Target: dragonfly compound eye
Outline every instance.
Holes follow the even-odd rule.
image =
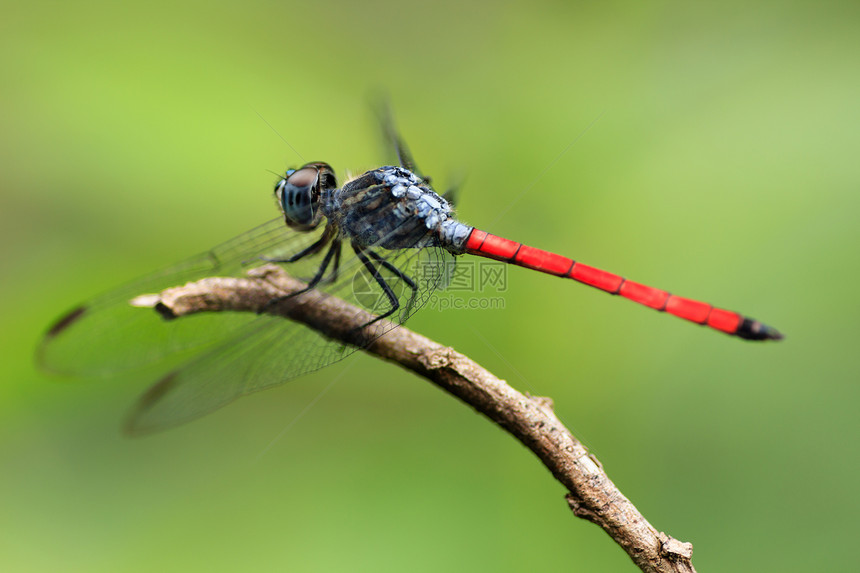
[[[284,214],[287,224],[294,228],[308,230],[316,226],[320,220],[317,207],[319,196],[319,170],[315,167],[307,166],[288,174],[287,178],[280,181],[274,189],[280,206]]]

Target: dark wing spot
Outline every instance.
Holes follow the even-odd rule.
[[[165,320],[171,320],[177,317],[173,310],[162,302],[158,302],[154,307],[154,310],[160,314]]]
[[[54,324],[50,328],[45,337],[55,337],[75,322],[86,312],[87,307],[83,305],[76,308],[61,318]]]
[[[170,391],[175,387],[178,370],[168,374],[149,388],[139,399],[135,408],[125,425],[124,431],[129,435],[139,435],[146,432],[136,426],[137,420],[142,413],[148,410],[157,403]]]

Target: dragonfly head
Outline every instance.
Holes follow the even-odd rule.
[[[332,169],[328,164],[321,162],[313,162],[305,165],[298,169],[291,169],[286,172],[286,176],[277,183],[274,190],[278,205],[284,216],[287,226],[300,231],[310,231],[317,227],[322,220],[323,214],[319,206],[321,194],[331,191],[337,187],[336,177]]]

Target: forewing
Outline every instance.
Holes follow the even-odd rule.
[[[104,376],[156,363],[168,356],[201,349],[215,343],[256,317],[247,313],[208,313],[180,320],[166,320],[151,308],[139,308],[130,303],[142,295],[158,293],[165,289],[210,276],[232,276],[241,274],[251,267],[261,264],[260,256],[275,257],[299,251],[318,237],[314,234],[299,234],[286,228],[281,218],[266,223],[202,254],[108,292],[81,305],[61,318],[49,329],[38,350],[38,362],[47,370],[61,373],[91,376]]]
[[[144,434],[177,425],[210,412],[241,396],[283,383],[293,378],[326,366],[351,354],[357,348],[324,338],[317,332],[280,317],[266,315],[245,326],[165,376],[142,396],[127,422],[127,430],[133,434]],[[382,272],[383,278],[397,297],[400,308],[385,321],[374,322],[365,332],[368,343],[402,323],[429,301],[437,288],[444,287],[453,271],[453,257],[443,249],[427,248],[392,251],[378,250],[379,256],[402,271],[403,277],[395,272]],[[343,299],[369,312],[381,314],[390,309],[390,302],[368,270],[354,254],[346,253],[336,280],[319,286],[317,290]],[[419,288],[414,291],[403,276]],[[285,265],[286,271],[291,272],[291,265]]]
[[[280,259],[296,254],[317,241],[322,231],[306,234],[290,231],[278,218],[217,247],[208,252],[99,296],[63,317],[50,329],[39,348],[39,360],[45,368],[55,371],[87,375],[110,375],[158,363],[161,372],[169,371],[141,399],[129,419],[128,430],[134,433],[147,433],[183,423],[222,406],[240,396],[278,384],[341,359],[355,350],[281,317],[243,312],[210,312],[166,320],[155,309],[132,305],[140,297],[210,276],[240,276],[263,262],[260,258]],[[397,306],[387,320],[374,322],[363,332],[367,343],[402,323],[427,302],[437,288],[444,287],[453,271],[453,257],[442,248],[373,249],[372,272],[345,243],[336,275],[331,267],[316,290],[344,299],[366,311],[380,315]],[[283,263],[286,272],[305,282],[315,275],[325,254],[324,249],[293,263]],[[377,279],[383,280],[396,300],[394,306]]]

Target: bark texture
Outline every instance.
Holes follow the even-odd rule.
[[[462,354],[402,327],[395,328],[383,336],[368,343],[361,328],[373,316],[340,299],[313,290],[266,309],[268,313],[300,322],[334,340],[359,346],[366,352],[397,364],[421,376],[466,403],[504,429],[533,452],[568,491],[566,500],[573,514],[599,526],[616,541],[643,572],[693,572],[691,544],[679,541],[655,529],[611,481],[600,464],[556,417],[551,399],[522,394]],[[251,270],[247,278],[209,278],[136,299],[137,306],[153,306],[163,314],[177,318],[199,312],[238,311],[259,312],[272,298],[300,290],[304,285],[273,264]]]

